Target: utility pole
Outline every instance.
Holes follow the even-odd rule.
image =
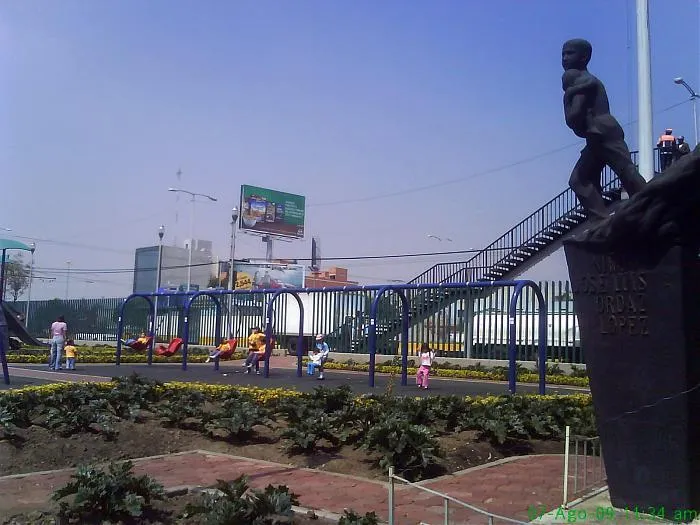
[[[228,284],[228,289],[232,292],[235,288],[235,282],[236,276],[234,268],[235,256],[235,244],[237,220],[239,216],[239,212],[237,207],[233,207],[231,214],[231,231],[230,254]],[[233,292],[229,295],[228,308],[229,320],[228,324],[229,328],[227,336],[231,335],[233,331]]]
[[[639,164],[638,168],[641,175],[648,181],[654,177],[654,156],[652,106],[652,95],[651,70],[649,16],[648,0],[636,0],[637,57],[638,67],[638,109],[639,131],[638,145],[639,153]]]

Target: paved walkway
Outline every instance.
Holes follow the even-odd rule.
[[[388,484],[371,480],[205,451],[188,452],[134,460],[137,473],[146,473],[158,479],[168,489],[213,486],[218,478],[230,480],[242,474],[249,475],[251,486],[262,489],[269,484],[286,484],[298,495],[301,505],[308,508],[342,514],[343,509],[351,508],[359,512],[375,511],[385,521],[388,516]],[[424,487],[448,494],[458,499],[495,513],[528,522],[528,507],[543,505],[552,510],[561,502],[561,474],[563,466],[562,455],[542,455],[511,458],[421,483]],[[64,470],[0,477],[0,514],[16,513],[25,509],[45,507],[52,491],[66,483],[72,472],[71,468]],[[399,525],[436,524],[443,523],[443,499],[407,486],[397,484],[395,517]],[[450,524],[486,523],[486,518],[452,504],[450,515]]]
[[[116,376],[127,376],[134,372],[162,381],[199,381],[208,383],[249,385],[273,388],[295,388],[301,391],[308,391],[321,384],[330,388],[348,384],[357,394],[380,393],[386,389],[391,379],[387,374],[376,374],[374,388],[368,386],[368,373],[336,370],[326,370],[324,381],[306,377],[305,371],[300,379],[296,374],[296,358],[292,356],[277,356],[273,358],[269,379],[261,376],[242,374],[242,361],[227,361],[222,363],[219,371],[215,371],[213,364],[190,364],[185,372],[179,364],[123,364],[119,366],[112,364],[77,364],[77,370],[70,372],[49,372],[44,365],[13,364],[10,368],[11,381],[20,381],[31,378],[37,381],[104,381]],[[506,382],[440,378],[430,378],[430,390],[418,391],[415,386],[415,378],[408,376],[408,387],[400,387],[400,375],[395,378],[395,393],[421,396],[434,395],[494,395],[506,394],[508,386]],[[553,386],[546,389],[548,394],[570,394],[589,390],[573,387]],[[538,385],[519,383],[516,388],[518,393],[532,394],[538,392]],[[11,383],[10,388],[17,387]]]

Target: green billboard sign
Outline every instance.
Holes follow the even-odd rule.
[[[244,230],[264,234],[302,239],[304,235],[305,205],[305,197],[298,195],[247,185],[241,185],[241,212],[239,222],[239,227]]]

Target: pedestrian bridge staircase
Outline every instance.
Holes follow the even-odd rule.
[[[579,204],[572,190],[567,188],[468,260],[461,262],[438,263],[412,280],[409,284],[452,283],[483,281],[491,282],[514,279],[561,247],[563,239],[574,234],[586,219],[586,214]],[[411,290],[407,295],[410,304],[409,317],[411,325],[417,324],[442,311],[456,301],[466,297],[465,291],[457,289],[439,290]],[[392,318],[377,320],[382,332],[377,334],[377,350],[392,353],[391,348],[396,348],[396,339],[401,330],[401,319],[397,315]],[[601,184],[605,200],[610,204],[621,199],[621,189],[619,180],[607,166],[602,173]],[[351,341],[352,352],[368,353],[368,336],[364,335]],[[471,290],[471,295],[489,293],[493,288]],[[397,300],[395,312],[400,312],[400,304]],[[635,151],[631,157],[637,163],[637,155]]]

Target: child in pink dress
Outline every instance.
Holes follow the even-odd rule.
[[[433,360],[435,359],[435,353],[429,348],[428,344],[424,343],[421,346],[419,358],[420,360],[420,366],[418,369],[416,376],[416,385],[420,388],[428,389],[429,375]]]

